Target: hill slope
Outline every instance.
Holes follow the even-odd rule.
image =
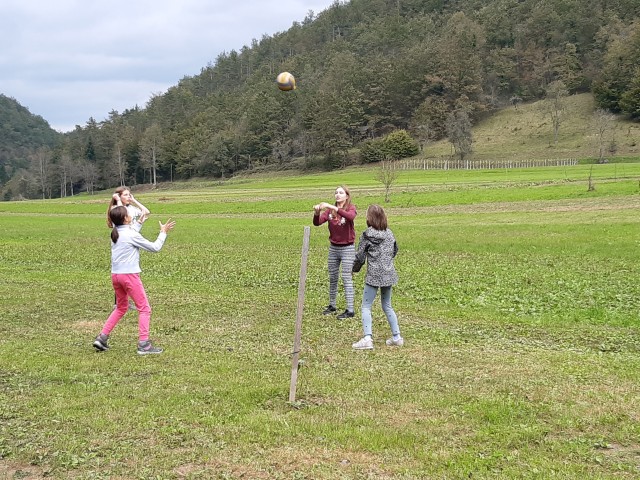
[[[30,111],[14,99],[0,93],[0,145],[5,148],[10,147],[15,147],[36,148],[42,146],[54,147],[62,135],[57,132],[50,127],[47,121],[40,116],[32,114]]]
[[[499,110],[494,114],[478,122],[473,128],[473,139],[474,159],[507,159],[586,158],[598,156],[598,132],[594,122],[595,103],[592,94],[579,94],[565,98],[565,109],[562,116],[557,145],[555,144],[552,123],[544,100]],[[605,144],[607,148],[614,142],[616,149],[615,156],[640,156],[640,125],[620,117],[614,117],[610,127],[605,135]],[[450,156],[453,152],[449,141],[443,140],[426,148],[424,154],[430,157],[439,157]]]
[[[14,171],[27,166],[30,154],[41,147],[53,148],[62,140],[62,135],[51,128],[46,120],[39,116],[33,114],[14,99],[0,93],[0,186],[10,177]]]

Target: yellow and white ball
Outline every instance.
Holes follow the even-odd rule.
[[[282,72],[277,76],[276,81],[279,89],[283,91],[290,91],[296,89],[296,82],[295,78],[291,73],[287,72]]]

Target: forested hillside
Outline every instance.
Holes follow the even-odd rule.
[[[38,172],[29,169],[30,185],[1,181],[5,198],[66,195],[122,184],[149,183],[200,176],[227,177],[246,170],[297,168],[337,168],[363,159],[359,152],[369,152],[366,161],[394,154],[376,144],[388,134],[404,130],[427,156],[432,143],[447,137],[456,147],[455,154],[473,159],[471,128],[476,121],[504,107],[546,98],[559,111],[563,97],[578,93],[593,92],[598,107],[627,119],[640,119],[640,1],[631,0],[354,0],[347,2],[336,1],[329,9],[294,23],[289,30],[254,40],[238,51],[224,52],[194,76],[187,76],[163,94],[150,98],[145,108],[110,113],[107,120],[99,123],[89,118],[84,126],[66,135],[64,146],[50,152],[47,165]],[[299,89],[281,93],[274,85],[275,76],[283,70],[295,74]]]
[[[62,135],[52,129],[42,117],[31,114],[28,109],[19,104],[15,99],[0,94],[0,187],[8,181],[16,171],[34,169],[38,153],[44,154],[45,151],[47,155],[57,146],[61,144]]]

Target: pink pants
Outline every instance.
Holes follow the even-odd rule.
[[[101,333],[108,335],[128,311],[128,297],[132,298],[135,304],[139,314],[139,341],[146,341],[149,337],[149,329],[151,312],[151,308],[148,301],[145,290],[138,273],[133,274],[111,274],[112,283],[116,296],[116,307],[108,318],[103,328]]]

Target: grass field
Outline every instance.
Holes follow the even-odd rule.
[[[360,212],[355,225],[361,233],[367,204],[383,202],[384,193],[372,170],[357,168],[319,175],[249,178],[223,183],[193,182],[135,194],[154,213],[142,233],[155,239],[159,221],[171,216],[178,223],[160,254],[142,253],[143,277],[152,307],[152,338],[166,350],[161,356],[136,356],[137,318],[130,312],[112,334],[110,351],[98,355],[90,346],[114,303],[109,277],[109,238],[103,215],[111,192],[49,201],[0,202],[0,478],[111,479],[495,479],[634,479],[640,477],[640,255],[640,163],[598,165],[592,170],[596,191],[586,191],[591,166],[521,170],[401,172],[386,208],[401,250],[396,262],[400,277],[393,301],[406,343],[401,349],[383,345],[389,331],[378,302],[374,308],[374,351],[353,352],[350,344],[361,336],[360,318],[342,322],[319,314],[327,302],[326,256],[328,248],[326,227],[312,228],[296,403],[288,403],[289,384],[303,229],[311,224],[312,204],[331,200],[335,185],[348,183]],[[355,277],[357,307],[362,290],[362,272]],[[337,307],[345,307],[341,290]]]

